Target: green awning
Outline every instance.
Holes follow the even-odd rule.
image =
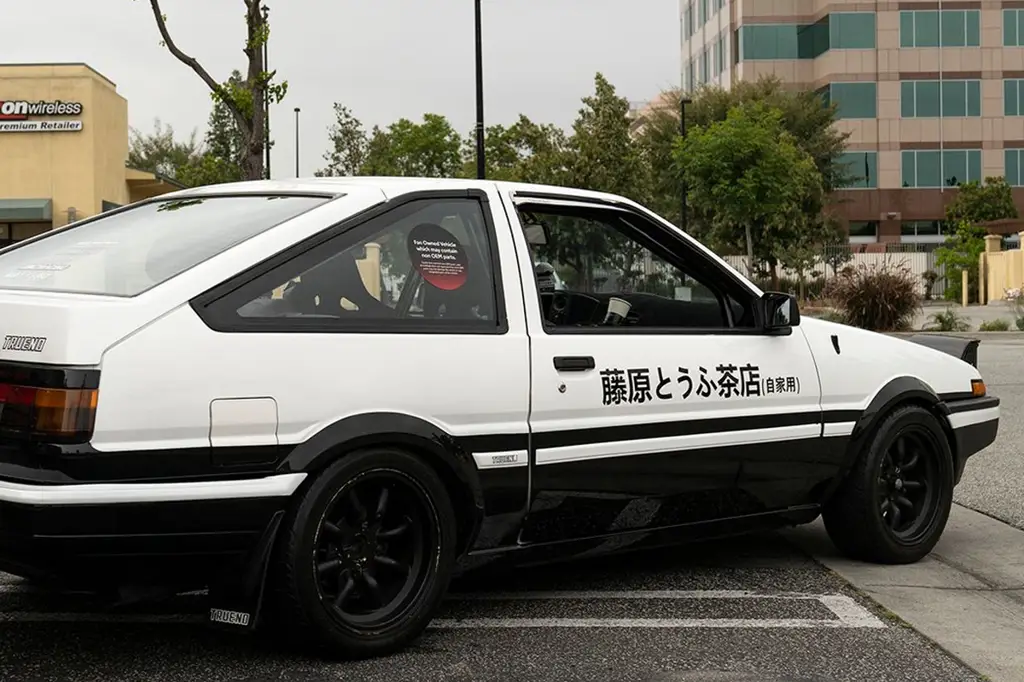
[[[0,222],[52,222],[52,199],[0,199]]]

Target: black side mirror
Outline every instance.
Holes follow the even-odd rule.
[[[800,314],[796,298],[789,294],[777,292],[766,292],[760,300],[763,328],[766,333],[776,335],[785,335],[791,333],[791,328],[800,324]]]

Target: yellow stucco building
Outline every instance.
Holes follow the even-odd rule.
[[[129,134],[127,101],[117,92],[115,84],[86,64],[0,64],[0,247],[125,204],[173,191],[180,187],[170,179],[148,172],[127,168]]]

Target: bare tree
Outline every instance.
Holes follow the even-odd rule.
[[[167,17],[162,11],[158,0],[149,0],[163,44],[175,58],[193,70],[210,89],[214,101],[223,103],[237,123],[242,139],[241,165],[244,178],[250,180],[265,178],[264,156],[267,142],[267,104],[281,102],[287,91],[287,82],[273,83],[277,71],[267,72],[264,48],[269,36],[268,8],[259,0],[243,0],[246,10],[247,39],[243,51],[249,62],[244,80],[229,80],[222,83],[217,82],[196,58],[184,53],[172,39],[167,26]]]

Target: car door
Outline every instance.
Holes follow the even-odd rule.
[[[519,252],[531,349],[531,507],[520,540],[537,542],[699,522],[778,509],[798,503],[817,481],[814,463],[821,434],[820,390],[814,361],[801,332],[767,336],[757,325],[755,291],[717,258],[659,219],[629,206],[593,202],[579,196],[539,196],[520,193],[503,194]]]

